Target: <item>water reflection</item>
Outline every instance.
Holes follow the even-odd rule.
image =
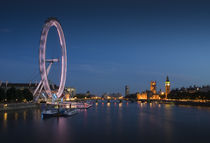
[[[158,108],[161,108],[161,104],[158,104]]]
[[[37,120],[37,121],[41,120],[41,113],[40,109],[32,109],[28,110],[24,110],[10,111],[9,111],[1,113],[0,114],[0,122],[2,118],[3,121],[11,120],[15,120],[16,121],[21,120],[25,120],[25,121],[29,119]]]
[[[167,141],[165,142],[170,142],[171,138],[172,140],[173,132],[173,127],[170,121],[174,120],[173,119],[173,113],[172,106],[174,105],[166,104],[165,107],[166,110],[164,110],[165,118],[167,119],[164,123],[164,131],[166,136],[165,140]]]
[[[169,109],[174,105],[170,104],[165,104],[164,107],[165,105],[165,109]]]
[[[15,135],[8,134],[8,132],[14,132],[18,136],[22,137],[23,134],[35,142],[43,142],[43,137],[50,138],[52,143],[57,142],[91,142],[91,143],[104,141],[109,142],[113,141],[123,143],[127,143],[132,140],[132,143],[145,142],[145,138],[151,142],[179,142],[180,137],[186,136],[185,142],[193,142],[196,137],[187,138],[196,132],[197,136],[204,142],[202,139],[208,139],[208,133],[210,125],[210,110],[205,109],[187,108],[177,106],[154,103],[143,103],[139,102],[137,103],[125,102],[119,103],[115,101],[108,103],[104,100],[104,107],[102,102],[97,103],[91,109],[82,110],[79,114],[72,117],[64,118],[51,118],[47,120],[41,120],[41,112],[39,109],[2,112],[0,114],[0,131],[2,131],[7,138]],[[100,133],[104,135],[99,136]],[[83,139],[80,138],[84,135]]]
[[[16,111],[14,115],[15,120],[18,120],[18,113]]]
[[[126,106],[128,107],[128,102],[126,102]]]
[[[117,125],[117,131],[118,135],[124,134],[123,133],[123,112],[122,108],[121,108],[123,103],[119,103],[118,117],[117,122],[118,120]]]
[[[23,114],[23,119],[26,120],[26,111],[24,111]]]
[[[149,107],[152,108],[153,107],[153,103],[149,103]]]
[[[57,134],[56,132],[57,139],[56,137],[57,142],[67,142],[69,135],[68,137],[69,132],[67,128],[68,126],[67,119],[65,118],[57,118],[57,132],[56,130]]]
[[[83,110],[84,120],[84,126],[88,125],[87,124],[87,120],[88,116],[87,109],[83,109],[82,112]]]
[[[33,119],[38,121],[39,120],[41,119],[41,111],[39,110],[34,110],[33,113]]]
[[[112,119],[110,112],[111,114],[110,102],[107,102],[107,106],[105,114],[106,114],[105,118],[107,119],[105,120],[106,126],[106,134],[110,134],[112,125],[111,123],[112,121],[111,117]]]
[[[4,121],[8,120],[7,119],[7,112],[5,112],[4,115]]]
[[[115,101],[114,104],[115,108],[117,104]]]
[[[3,128],[6,129],[7,127],[7,114],[8,116],[7,112],[4,112],[3,117]]]

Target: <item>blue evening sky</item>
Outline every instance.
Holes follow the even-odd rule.
[[[143,91],[149,88],[150,80],[156,80],[158,89],[162,88],[164,91],[164,82],[168,74],[172,88],[193,85],[201,85],[210,84],[210,2],[206,0],[111,0],[28,0],[0,0],[0,80],[12,82],[34,82],[40,80],[38,58],[39,41],[43,24],[48,17],[58,17],[64,31],[67,46],[68,58],[67,86],[75,87],[78,92],[85,92],[89,89],[92,93],[99,94],[106,92],[120,92],[124,94],[124,86],[129,85],[131,92]],[[58,37],[55,28],[52,28],[49,34],[47,45],[47,51],[52,57],[60,50]],[[57,73],[55,68],[54,73]]]

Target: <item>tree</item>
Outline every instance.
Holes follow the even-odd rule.
[[[17,89],[16,92],[16,99],[20,102],[22,102],[24,100],[23,91],[19,89]]]
[[[87,96],[84,94],[77,94],[73,97],[76,97],[80,99],[85,98]]]
[[[5,90],[2,88],[0,88],[0,102],[4,100],[5,98]]]
[[[7,90],[6,95],[7,102],[8,101],[15,101],[16,99],[16,88],[12,87],[11,88]]]
[[[34,100],[33,99],[33,95],[30,91],[29,89],[24,89],[22,92],[23,98],[27,100],[28,101]]]

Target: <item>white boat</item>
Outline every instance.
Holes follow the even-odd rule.
[[[58,115],[58,111],[56,110],[46,110],[42,111],[42,117],[45,118],[54,117]]]
[[[84,105],[80,106],[78,106],[78,109],[87,109],[91,107],[93,105],[85,103]]]
[[[63,114],[63,116],[72,116],[79,113],[79,110],[77,109],[72,110],[68,111],[70,110],[66,110]]]
[[[73,109],[75,110],[61,110],[63,111],[55,110],[45,110],[42,112],[42,116],[43,120],[44,118],[57,117],[63,117],[61,116],[67,117],[72,116],[80,112],[79,111],[78,109]]]
[[[71,108],[72,109],[87,109],[91,107],[93,105],[91,103],[87,103],[86,101],[86,103],[82,102],[65,102],[63,103],[58,103],[60,104],[54,103],[48,103],[51,105],[59,105],[59,106],[67,109]]]

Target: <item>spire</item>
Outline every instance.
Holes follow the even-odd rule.
[[[167,83],[169,81],[169,77],[167,75],[166,79]]]

